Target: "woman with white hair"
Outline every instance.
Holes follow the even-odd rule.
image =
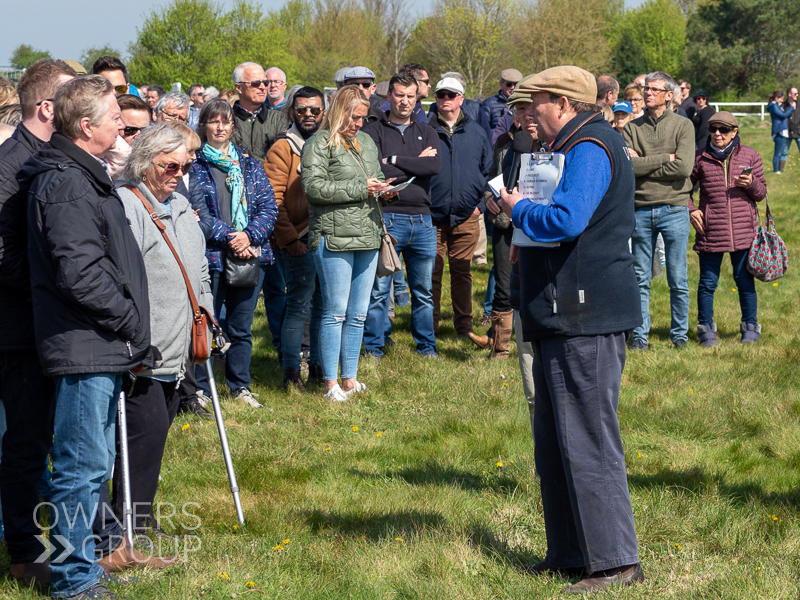
[[[159,527],[151,510],[158,484],[160,467],[168,431],[179,407],[178,384],[191,365],[189,355],[192,324],[192,311],[188,289],[177,258],[165,240],[152,214],[160,221],[186,272],[198,304],[214,314],[204,237],[189,201],[175,191],[183,173],[191,166],[183,136],[166,124],[154,124],[140,134],[123,172],[124,185],[118,189],[131,228],[143,256],[147,278],[150,306],[151,342],[161,353],[162,365],[139,373],[126,402],[132,502],[140,507],[134,513],[134,530],[138,532]],[[115,493],[115,512],[122,518],[122,494]],[[121,490],[118,474],[122,473],[119,461],[115,469],[114,490]]]

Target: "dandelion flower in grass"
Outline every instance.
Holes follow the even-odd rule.
[[[325,448],[324,451],[327,452],[331,450],[331,447],[329,446]]]
[[[774,282],[772,285],[774,286],[772,287],[776,287],[778,286],[778,282]]]
[[[238,530],[239,529],[239,525],[234,525],[233,527],[234,531]]]
[[[513,460],[509,460],[509,463],[513,465],[514,464],[515,464]]]
[[[399,537],[397,537],[396,536],[395,541],[403,542],[404,541],[403,538]]]
[[[353,426],[352,429],[353,432],[358,432],[359,430],[358,426]]]
[[[384,434],[380,431],[376,433],[376,437],[380,437]]]
[[[693,393],[694,389],[693,391],[693,388],[689,388],[689,392],[692,393]]]
[[[674,545],[677,550],[681,550],[683,548],[677,543],[674,544]]]
[[[496,467],[502,468],[503,467],[503,463],[502,461],[498,461],[496,464]]]
[[[641,453],[637,453],[637,458],[641,458],[642,456],[642,454]]]
[[[281,543],[273,548],[273,552],[278,552],[283,549],[283,545]]]
[[[290,539],[286,539],[282,541],[283,546],[291,543],[291,541]]]
[[[182,430],[185,431],[189,429],[190,427],[190,425],[188,424],[186,424],[182,426]]]
[[[502,382],[502,386],[503,386],[507,387],[509,384],[504,382],[503,384]]]
[[[230,577],[228,573],[224,572],[221,572],[217,574],[216,578],[221,580],[226,581],[230,580]]]
[[[249,589],[252,589],[256,587],[256,584],[252,581],[248,581],[245,587]]]

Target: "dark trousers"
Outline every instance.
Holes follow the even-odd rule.
[[[503,229],[495,226],[492,231],[493,265],[495,276],[494,296],[492,303],[492,310],[499,312],[507,312],[511,310],[510,301],[511,268],[510,255],[511,240],[513,235],[513,226]]]
[[[458,334],[465,335],[473,330],[472,305],[472,280],[471,267],[473,254],[477,245],[480,231],[478,219],[483,216],[473,214],[465,221],[454,227],[437,223],[437,253],[432,277],[433,315],[434,331],[438,331],[441,309],[441,300],[442,280],[446,254],[448,259],[451,283],[451,299],[453,308],[455,329]]]
[[[53,380],[43,375],[36,350],[0,350],[0,393],[6,412],[7,429],[2,439],[2,461],[0,465],[0,500],[2,504],[6,544],[12,564],[32,562],[45,550],[42,544],[34,537],[42,532],[33,517],[35,508],[40,501],[37,485],[47,465],[47,460],[53,440],[53,422],[55,403],[55,388]]]
[[[131,499],[134,521],[134,531],[140,532],[157,526],[152,505],[157,490],[161,464],[169,428],[175,418],[179,404],[179,396],[175,382],[162,382],[146,377],[139,377],[132,392],[126,396],[126,408],[131,488]],[[114,473],[114,509],[119,520],[124,522],[121,452],[118,444]],[[119,445],[119,428],[117,428],[117,436]]]
[[[573,337],[555,336],[533,342],[533,376],[535,391],[534,423],[535,463],[540,479],[547,544],[546,563],[555,568],[584,567],[589,573],[638,562],[637,541],[627,482],[624,455],[617,416],[620,383],[625,360],[625,334],[618,334]]]
[[[283,264],[279,253],[274,250],[275,260],[272,265],[261,264],[262,276],[262,288],[264,297],[265,311],[273,345],[277,352],[279,364],[283,364],[283,356],[281,340],[283,322],[285,315],[285,310],[287,297],[286,292],[286,281],[284,275]]]
[[[699,260],[700,272],[697,295],[698,307],[698,324],[709,325],[714,321],[714,294],[717,288],[724,252],[715,253],[699,252]],[[733,273],[733,278],[737,286],[743,323],[757,324],[757,294],[753,276],[747,269],[749,248],[730,252],[730,257]]]

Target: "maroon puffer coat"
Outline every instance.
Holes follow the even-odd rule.
[[[713,157],[704,149],[697,151],[691,178],[693,184],[699,182],[699,207],[694,204],[694,194],[689,203],[690,213],[698,209],[703,211],[704,234],[697,233],[694,250],[698,252],[728,252],[749,248],[755,235],[757,220],[755,203],[767,197],[766,183],[760,155],[752,148],[739,144],[733,151],[729,159],[727,173],[724,164]],[[743,169],[753,165],[753,183],[747,188],[742,188],[735,185],[732,181],[741,174]]]

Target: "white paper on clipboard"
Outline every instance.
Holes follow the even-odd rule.
[[[564,154],[558,153],[534,153],[521,155],[520,172],[518,183],[519,193],[525,198],[539,204],[553,204],[552,197],[560,181],[563,172]],[[521,229],[515,228],[512,238],[512,243],[519,247],[533,247],[554,248],[560,246],[558,242],[549,243],[536,241],[525,235]]]

